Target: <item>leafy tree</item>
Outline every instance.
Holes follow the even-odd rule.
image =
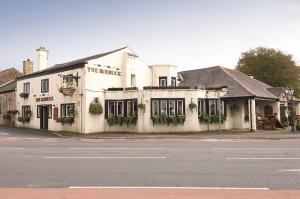
[[[235,70],[251,75],[255,78],[274,87],[285,87],[292,86],[295,90],[295,95],[299,96],[300,92],[300,82],[299,84],[300,71],[299,67],[297,67],[293,59],[292,55],[283,53],[282,51],[271,48],[258,47],[242,53]]]

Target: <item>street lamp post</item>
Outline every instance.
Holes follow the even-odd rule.
[[[225,92],[225,94],[228,90],[227,91],[227,86],[223,86],[219,91],[218,89],[218,109],[219,107],[218,116],[219,130],[219,134],[221,134],[221,110],[222,112],[221,107],[221,91]],[[224,108],[223,106],[222,108]]]
[[[289,94],[290,98],[290,102],[291,106],[290,113],[291,129],[292,132],[295,131],[295,123],[294,112],[294,108],[293,104],[294,106],[293,99],[294,89],[292,87],[288,87],[287,89],[286,87],[286,92]]]

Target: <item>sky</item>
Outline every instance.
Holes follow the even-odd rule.
[[[293,55],[295,61],[300,65],[300,1],[295,0],[158,0],[26,0],[0,0],[0,71],[13,66],[22,71],[22,61],[28,58],[36,62],[36,49],[41,46],[46,47],[49,51],[49,66],[128,46],[148,65],[157,64],[170,64],[179,66],[180,71],[219,65],[231,68],[235,67],[242,52],[261,46],[279,49],[286,53]]]

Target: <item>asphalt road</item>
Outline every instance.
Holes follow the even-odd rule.
[[[77,187],[170,187],[239,188],[300,189],[300,139],[288,140],[215,140],[211,139],[195,140],[191,139],[161,140],[104,140],[67,139],[45,136],[38,136],[34,134],[26,136],[19,132],[0,131],[0,187],[35,187],[40,188]]]

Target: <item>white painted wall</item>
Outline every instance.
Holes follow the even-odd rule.
[[[71,125],[67,124],[63,125],[56,122],[53,118],[49,118],[49,130],[58,131],[64,130],[67,131],[75,131],[80,132],[81,126],[80,119],[81,121],[81,97],[83,82],[80,82],[84,79],[79,79],[79,83],[73,96],[74,97],[64,96],[59,91],[60,86],[61,88],[62,82],[62,76],[71,74],[75,75],[79,74],[80,77],[83,77],[83,71],[84,70],[80,69],[73,70],[41,76],[23,80],[17,80],[16,104],[18,108],[20,117],[21,115],[22,106],[28,105],[32,106],[31,107],[32,114],[30,123],[24,123],[17,122],[17,127],[25,127],[39,129],[40,127],[40,118],[37,118],[37,105],[41,105],[52,104],[52,112],[54,107],[58,107],[60,118],[60,105],[66,103],[75,103],[75,122]],[[23,91],[23,84],[29,82],[30,82],[30,94],[28,98],[24,99],[19,96]],[[49,79],[49,92],[45,93],[41,93],[41,79]],[[40,98],[42,97],[53,97],[53,101],[37,102],[35,98]]]
[[[167,86],[171,86],[171,77],[176,77],[176,81],[177,79],[178,68],[177,66],[169,65],[151,65],[153,66],[149,66],[149,67],[151,71],[151,75],[152,79],[151,81],[152,85],[150,86],[159,86],[159,77],[162,76],[166,76],[167,78]],[[178,86],[178,81],[177,84]]]

